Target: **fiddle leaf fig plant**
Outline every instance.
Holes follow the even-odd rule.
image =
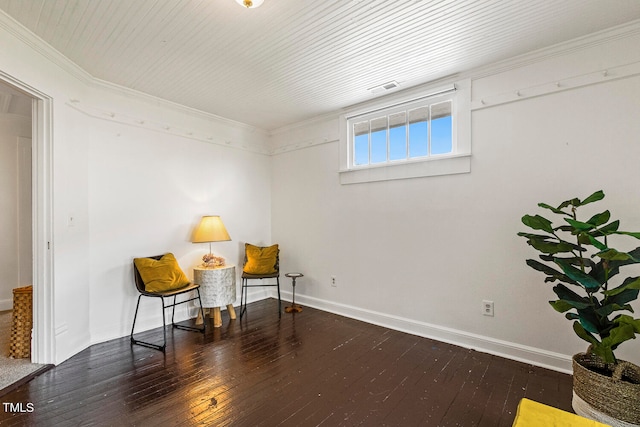
[[[640,263],[640,246],[627,252],[614,248],[611,241],[613,236],[640,239],[640,232],[619,231],[620,220],[612,220],[608,209],[585,220],[578,218],[577,212],[580,207],[602,200],[605,196],[603,191],[598,191],[583,200],[576,198],[565,201],[556,207],[540,202],[539,207],[549,211],[554,221],[538,214],[522,216],[522,223],[534,231],[517,233],[527,239],[527,243],[539,252],[539,260],[527,259],[526,264],[545,275],[545,282],[554,283],[553,290],[559,299],[549,302],[556,311],[563,313],[568,320],[573,321],[573,329],[577,336],[589,343],[588,351],[600,357],[607,363],[617,363],[614,352],[619,345],[640,333],[640,320],[629,314],[634,312],[631,302],[637,299],[640,289],[640,277],[632,276],[621,279],[617,277],[623,267]]]

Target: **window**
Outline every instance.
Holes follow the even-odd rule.
[[[391,105],[375,106],[367,111],[357,112],[343,117],[342,148],[344,154],[341,163],[341,180],[343,184],[362,182],[470,172],[470,144],[469,140],[470,116],[469,94],[470,83],[466,81],[405,101],[397,102]],[[467,160],[451,160],[462,157]],[[446,166],[447,162],[454,167]]]
[[[377,113],[376,117],[364,120],[357,118],[351,122],[353,139],[353,166],[360,166],[428,157],[453,153],[453,139],[452,100],[443,102],[412,108],[386,115],[382,112]]]

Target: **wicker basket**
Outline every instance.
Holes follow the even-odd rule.
[[[640,424],[640,367],[620,359],[616,365],[604,363],[600,358],[592,354],[579,353],[573,357],[573,386],[575,394],[594,408],[617,419],[634,424]]]
[[[9,356],[13,358],[29,358],[31,355],[31,338],[33,318],[32,305],[32,285],[13,289],[13,312],[10,343],[10,349]]]

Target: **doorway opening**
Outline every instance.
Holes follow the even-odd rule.
[[[52,121],[51,113],[52,99],[39,91],[0,71],[0,120],[9,126],[2,126],[0,133],[0,163],[3,175],[0,180],[0,204],[12,215],[6,215],[0,225],[0,231],[8,237],[0,248],[0,258],[8,257],[15,264],[11,267],[3,266],[0,287],[0,310],[13,309],[13,289],[32,285],[32,328],[30,354],[30,362],[41,364],[55,364],[52,283],[52,181],[51,177],[52,169],[51,137]]]

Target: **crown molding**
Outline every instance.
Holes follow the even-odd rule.
[[[637,62],[616,67],[612,67],[584,74],[573,76],[569,76],[552,81],[511,91],[488,96],[473,100],[471,104],[471,110],[480,109],[518,101],[526,99],[578,88],[605,82],[617,80],[636,76],[640,75],[640,62]]]
[[[27,45],[34,51],[41,55],[84,84],[89,84],[93,78],[92,76],[72,61],[36,35],[26,28],[12,17],[0,9],[0,27],[13,35],[19,40]]]
[[[142,101],[190,116],[258,134],[273,141],[280,135],[285,135],[336,119],[345,112],[362,105],[366,105],[410,93],[415,93],[444,79],[440,79],[406,89],[396,93],[380,97],[270,131],[182,105],[168,100],[102,80],[94,77],[4,12],[0,10],[0,27],[6,30],[48,60],[91,89],[104,90],[120,96]],[[502,61],[459,73],[456,78],[478,79],[540,62],[547,59],[640,34],[640,19],[628,23],[524,54]],[[235,143],[231,141],[218,141],[215,136],[207,135],[196,136],[196,132],[177,128],[171,124],[159,125],[158,130],[178,135],[223,145],[271,155],[336,141],[336,136],[328,134],[280,145],[259,143],[264,146],[259,148],[246,143]],[[70,100],[67,104],[91,116],[149,128],[139,123],[152,123],[146,119],[132,118],[120,113],[102,110],[98,107],[88,107],[75,100]],[[503,94],[491,102],[509,102],[522,97],[524,90],[511,94]],[[552,91],[561,89],[557,81],[544,85],[543,91]],[[479,104],[474,104],[473,108],[483,108],[482,99]],[[603,69],[603,77],[608,77]],[[528,91],[536,94],[541,91]]]
[[[264,155],[270,155],[270,152],[264,143],[253,143],[245,141],[239,141],[229,138],[221,138],[212,133],[186,128],[171,121],[166,121],[160,122],[156,120],[144,117],[136,117],[116,111],[90,105],[77,99],[70,99],[64,104],[90,117],[98,119],[126,125],[166,134],[200,141],[216,145],[248,151]]]
[[[263,129],[241,122],[230,119],[211,113],[206,112],[152,95],[112,83],[107,81],[92,77],[89,84],[92,88],[106,90],[121,96],[131,99],[140,100],[153,105],[158,105],[189,116],[219,123],[225,125],[258,133],[264,136],[268,136],[269,132]]]
[[[640,34],[640,19],[634,21],[534,51],[505,60],[444,77],[396,92],[346,107],[338,111],[279,128],[270,133],[271,138],[288,133],[295,135],[295,131],[334,119],[348,112],[386,102],[392,103],[396,100],[425,91],[437,84],[453,82],[464,79],[476,80],[541,62],[548,59],[564,55]],[[473,100],[471,106],[473,110],[532,97],[616,79],[638,75],[639,64],[627,64],[627,65],[605,69],[596,72],[578,76],[573,76],[516,91],[494,95],[483,99]],[[299,140],[289,138],[290,143],[271,146],[271,155],[315,146],[340,139],[327,135],[319,137]]]
[[[6,30],[43,57],[63,70],[91,90],[104,90],[119,96],[137,100],[172,110],[192,117],[215,122],[261,135],[267,137],[269,133],[265,130],[240,122],[192,108],[158,97],[96,78],[69,59],[9,15],[0,10],[0,27]],[[265,153],[268,148],[257,150]],[[75,104],[71,101],[70,105]]]
[[[631,37],[640,34],[640,19],[624,24],[580,37],[513,57],[505,60],[472,69],[460,74],[461,76],[473,79],[479,79],[540,62],[551,58],[586,49],[620,39]]]

